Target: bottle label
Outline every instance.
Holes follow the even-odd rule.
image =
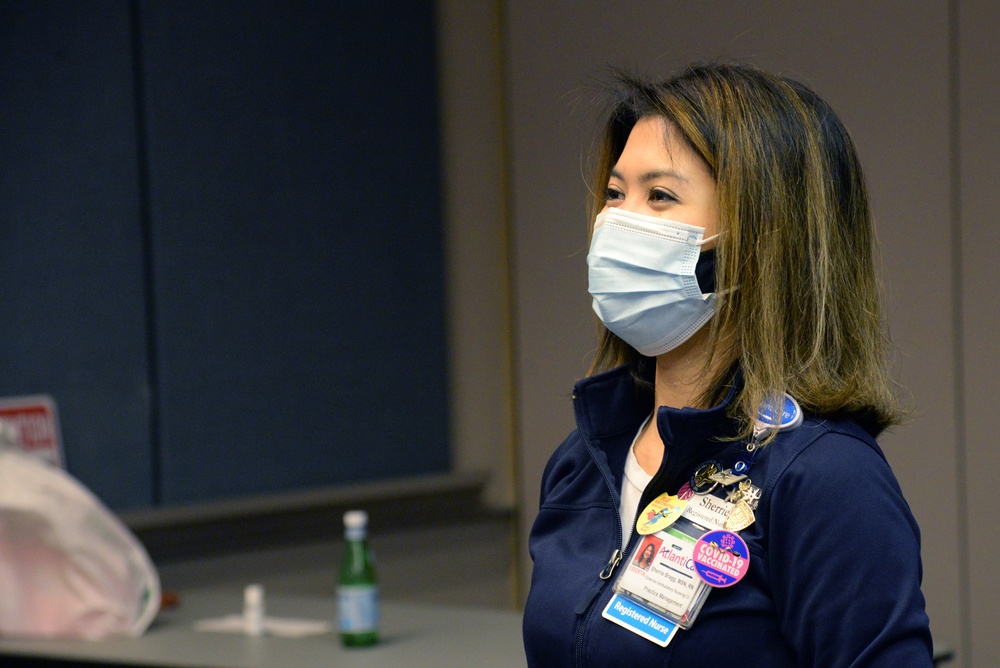
[[[358,586],[340,586],[337,591],[339,615],[339,629],[341,633],[365,633],[377,630],[379,619],[377,586],[362,585]]]

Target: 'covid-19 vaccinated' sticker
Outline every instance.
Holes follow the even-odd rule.
[[[708,532],[699,539],[694,547],[693,558],[695,569],[699,577],[711,587],[727,587],[733,585],[745,576],[749,567],[750,556],[746,543],[738,534],[730,531],[718,530]]]

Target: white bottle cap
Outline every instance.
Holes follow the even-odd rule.
[[[350,529],[366,529],[368,522],[368,515],[366,511],[362,510],[353,510],[345,512],[343,519],[345,528]]]

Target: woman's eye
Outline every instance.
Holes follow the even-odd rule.
[[[649,198],[652,203],[672,203],[678,201],[669,191],[658,189],[654,189],[650,191]]]
[[[624,194],[615,188],[609,187],[605,189],[605,202],[614,202],[619,200],[624,199]]]

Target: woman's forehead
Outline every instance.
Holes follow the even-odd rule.
[[[676,126],[663,116],[643,116],[633,126],[621,151],[611,168],[612,175],[625,177],[624,171],[631,172],[628,176],[636,178],[659,176],[671,176],[683,181],[690,181],[695,178],[711,177],[711,173],[706,163],[692,148]]]

